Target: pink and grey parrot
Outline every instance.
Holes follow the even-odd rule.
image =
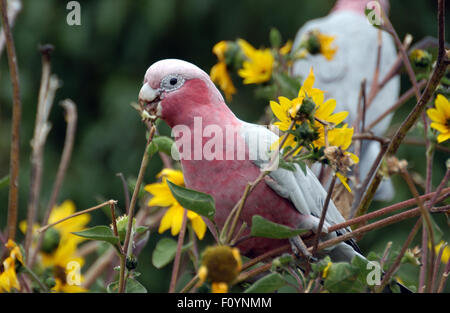
[[[221,94],[205,72],[194,65],[184,61],[173,59],[168,59],[154,63],[146,72],[144,82],[139,94],[139,101],[144,104],[147,110],[154,113],[171,127],[181,158],[181,163],[186,187],[209,194],[214,198],[216,206],[215,222],[221,229],[226,218],[235,204],[240,199],[247,183],[255,180],[265,165],[270,161],[268,154],[271,144],[277,140],[278,136],[266,127],[242,121],[235,116],[225,103]],[[270,172],[266,179],[258,184],[248,198],[242,213],[240,223],[245,222],[250,226],[254,215],[259,215],[274,222],[294,228],[317,230],[326,192],[316,177],[308,167],[306,176],[298,166],[294,172],[280,168]],[[244,255],[253,256],[261,254],[282,244],[280,240],[261,238],[250,238],[238,246]],[[349,241],[330,248],[326,252],[335,261],[344,260],[349,261],[358,253],[356,243]],[[327,226],[337,224],[345,221],[332,201],[328,209],[323,230],[327,232]],[[213,156],[205,154],[211,141],[214,136],[222,138],[212,152]],[[327,235],[329,239],[340,234],[335,232]],[[239,155],[240,151],[244,151],[244,155]],[[184,129],[184,133],[176,131]],[[348,228],[340,231],[348,232]]]
[[[216,207],[215,221],[221,230],[228,215],[241,196],[248,182],[254,181],[270,162],[269,148],[279,137],[266,127],[245,122],[237,118],[224,102],[224,98],[206,73],[193,64],[178,59],[165,59],[157,62],[150,66],[145,75],[144,82],[139,94],[139,101],[147,112],[162,119],[172,128],[179,154],[186,187],[209,194],[214,198]],[[317,232],[320,216],[327,193],[312,171],[308,167],[306,173],[295,163],[296,169],[292,171],[277,167],[257,185],[247,199],[238,224],[247,223],[250,227],[253,215],[259,215],[273,222],[296,228],[308,229]],[[243,254],[251,257],[261,254],[284,244],[286,240],[252,237],[237,245]],[[328,248],[321,252],[329,255],[333,261],[350,261],[355,256],[363,258],[354,240],[349,240]],[[327,228],[331,225],[344,222],[344,218],[331,200],[328,209],[323,230],[326,234],[323,239],[328,239],[352,231],[348,228],[333,232],[328,232]],[[292,248],[304,252],[298,244],[298,238],[290,238]],[[401,286],[401,290],[408,290]]]
[[[295,62],[293,68],[293,74],[306,77],[311,66],[313,67],[316,76],[315,87],[327,91],[324,97],[335,99],[337,103],[336,110],[349,112],[347,120],[351,126],[355,123],[358,113],[358,101],[361,82],[366,79],[366,95],[369,94],[376,66],[378,38],[378,29],[370,24],[364,12],[369,0],[338,0],[330,14],[324,17],[309,21],[298,31],[293,45],[294,49],[299,45],[304,35],[315,28],[326,35],[335,36],[335,44],[338,48],[333,60],[329,61],[320,55],[312,55],[307,58]],[[398,76],[390,80],[378,94],[367,110],[365,116],[365,125],[367,126],[395,103],[399,96],[400,80]],[[379,71],[379,81],[385,76],[397,59],[397,54],[394,41],[388,33],[382,32],[382,39],[381,60]],[[364,141],[361,151],[360,160],[360,177],[364,180],[380,150],[379,142]],[[374,199],[383,200],[389,200],[394,196],[391,180],[384,180],[377,191]],[[392,118],[392,114],[386,117],[372,129],[374,134],[382,136],[387,129]],[[379,1],[385,12],[389,12],[389,0]]]

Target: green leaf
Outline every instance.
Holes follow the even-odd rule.
[[[296,168],[292,162],[288,162],[281,158],[279,160],[279,167],[287,170],[293,172],[297,169]]]
[[[165,136],[155,136],[152,140],[152,141],[147,151],[148,152],[150,156],[152,156],[157,152],[162,152],[170,156],[172,155],[172,146],[174,143],[173,139],[169,137]]]
[[[168,238],[162,238],[157,244],[153,252],[152,257],[152,263],[156,268],[160,269],[171,262],[175,256],[176,253],[177,243],[174,239]]]
[[[77,232],[72,232],[72,234],[85,238],[92,240],[95,240],[104,241],[114,245],[118,244],[119,240],[118,237],[114,236],[114,235],[110,227],[102,225],[100,225]]]
[[[186,209],[193,211],[198,214],[202,216],[206,217],[212,220],[215,214],[215,206],[214,199],[210,195],[200,192],[183,187],[174,184],[168,180],[166,180],[172,193],[176,200]]]
[[[136,233],[139,234],[146,233],[144,232],[149,231],[149,227],[145,226],[138,226],[136,229]]]
[[[157,244],[153,252],[152,257],[152,263],[156,268],[160,269],[168,264],[174,259],[176,252],[177,247],[177,243],[174,239],[170,238],[162,238]],[[191,247],[192,243],[191,241],[182,247],[182,253],[186,250]]]
[[[272,273],[260,279],[244,291],[244,293],[268,293],[273,292],[287,284],[286,283],[286,282],[280,274],[276,273]]]
[[[358,267],[348,263],[344,262],[340,262],[338,263],[333,263],[328,270],[328,274],[324,283],[324,287],[329,291],[335,293],[346,293],[363,292],[368,286],[362,282],[358,279],[359,271]]]
[[[258,215],[254,215],[252,218],[251,236],[257,237],[261,237],[278,239],[282,239],[289,238],[299,235],[308,231],[303,229],[293,229],[284,225],[278,224],[270,221]]]
[[[305,162],[300,160],[299,161],[295,162],[299,165],[303,172],[306,177],[307,174],[307,166]]]
[[[128,278],[127,281],[125,289],[125,293],[147,293],[147,291],[145,287],[140,283],[136,280],[132,278]],[[114,281],[107,286],[107,292],[110,293],[118,293],[119,281]]]
[[[2,189],[9,186],[10,179],[9,175],[6,176],[0,179],[0,189]]]

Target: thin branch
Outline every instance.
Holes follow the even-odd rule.
[[[31,142],[32,149],[31,164],[31,179],[28,204],[27,221],[27,228],[25,238],[25,253],[28,257],[28,264],[30,264],[30,250],[32,238],[32,231],[36,218],[36,214],[38,209],[43,171],[43,157],[46,140],[51,127],[48,119],[53,103],[55,92],[59,86],[59,82],[57,76],[51,76],[50,53],[54,47],[47,45],[41,48],[42,58],[42,73],[40,90],[38,100],[35,126],[33,138]]]
[[[415,225],[408,236],[399,254],[396,258],[394,262],[387,272],[385,274],[381,282],[379,287],[375,290],[380,293],[385,288],[393,274],[396,272],[407,249],[411,243],[419,229],[422,223],[421,218],[419,218]]]
[[[16,18],[19,12],[21,11],[22,7],[20,0],[11,0],[6,3],[8,3],[7,8],[8,19],[10,28],[13,28]],[[5,46],[6,41],[4,32],[0,29],[0,58],[1,56]]]
[[[400,107],[415,94],[415,89],[416,88],[412,87],[402,95],[400,97],[393,105],[378,117],[365,128],[365,131],[369,131],[387,116],[391,113],[395,111]],[[421,80],[418,84],[419,89],[422,90],[425,86],[427,81],[425,80]]]
[[[20,162],[19,158],[20,152],[20,126],[22,111],[22,107],[20,93],[19,75],[18,70],[17,59],[7,11],[7,5],[6,0],[0,0],[0,6],[2,21],[3,31],[5,35],[10,74],[13,90],[13,107],[11,133],[10,167],[10,183],[8,203],[8,213],[7,222],[8,238],[14,240],[16,231],[18,211],[19,181],[19,174]]]
[[[139,192],[149,160],[148,148],[152,141],[156,128],[154,125],[150,125],[149,136],[145,148],[137,180],[135,186],[130,204],[128,215],[128,221],[127,230],[124,242],[123,249],[128,257],[129,252],[133,223],[134,212],[135,206],[137,202]],[[123,270],[120,274],[119,281],[119,293],[123,293],[126,285],[126,278]],[[122,270],[122,263],[121,265],[121,270]]]
[[[118,202],[115,200],[109,200],[107,201],[102,203],[96,206],[80,211],[77,212],[57,221],[53,223],[44,226],[37,230],[39,232],[37,233],[42,233],[46,231],[47,229],[52,227],[60,223],[77,216],[88,213],[103,207],[107,205],[115,204]]]
[[[444,0],[438,0],[438,26],[439,39],[443,41],[439,43],[439,50],[436,65],[424,91],[416,105],[402,124],[393,137],[388,149],[387,153],[391,155],[395,154],[410,128],[415,124],[428,103],[441,79],[445,73],[447,66],[443,39],[444,33]],[[365,194],[358,211],[363,212],[367,211],[368,208],[383,177],[381,173],[377,172]]]
[[[52,211],[56,203],[58,195],[62,185],[71,157],[75,139],[77,119],[77,111],[75,103],[71,99],[66,99],[59,104],[65,109],[65,118],[67,123],[65,139],[63,150],[51,194],[49,202],[43,218],[42,225],[47,224]],[[39,251],[43,241],[43,235],[40,235],[35,249],[31,256],[29,264],[31,267],[34,263],[38,252]]]
[[[437,292],[438,293],[442,293],[447,280],[450,273],[450,259],[449,259],[444,270],[444,272],[442,275],[441,280],[438,287]]]
[[[183,208],[183,213],[182,224],[178,239],[177,246],[176,254],[175,255],[174,264],[172,270],[172,274],[169,289],[169,293],[174,293],[175,291],[180,265],[182,250],[183,245],[186,231],[187,219],[187,210]]]
[[[432,274],[432,278],[431,283],[429,288],[429,292],[433,292],[435,284],[439,271],[439,269],[442,257],[444,250],[447,246],[447,243],[443,244],[442,244],[438,252],[437,259],[436,257],[435,261]],[[431,248],[434,249],[434,247]]]
[[[321,233],[324,223],[327,212],[331,198],[332,193],[336,182],[337,176],[338,175],[333,175],[333,177],[330,185],[328,191],[322,210],[320,219],[314,242],[312,251],[312,255],[315,255],[320,239]]]
[[[434,263],[435,256],[434,249],[434,234],[432,224],[432,220],[429,212],[424,206],[422,200],[420,200],[419,194],[409,174],[406,170],[402,168],[401,173],[413,195],[417,199],[417,203],[421,211],[423,221],[426,225],[427,234],[428,240],[427,244],[429,243],[431,247],[431,251],[430,258],[431,256],[430,265],[430,269],[428,272],[428,279],[427,288],[431,288],[432,271],[432,267]],[[427,249],[427,245],[423,248]],[[423,265],[426,266],[426,263]]]

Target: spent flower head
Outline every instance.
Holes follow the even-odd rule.
[[[239,274],[242,268],[242,262],[239,249],[223,245],[207,247],[202,256],[202,264],[198,271],[198,275],[200,280],[199,283],[202,284],[207,280],[211,282],[212,286],[212,293],[223,293],[228,291],[229,285],[233,283]]]

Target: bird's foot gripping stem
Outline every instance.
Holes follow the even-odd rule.
[[[313,256],[308,250],[302,239],[298,235],[296,236],[288,239],[291,245],[291,248],[293,252],[298,258],[303,257],[305,258],[308,263],[315,262],[319,260]]]

